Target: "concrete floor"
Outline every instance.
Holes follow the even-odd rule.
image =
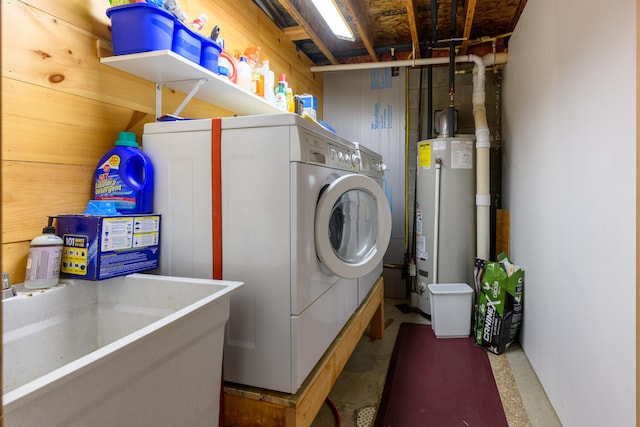
[[[386,322],[385,337],[381,340],[373,340],[365,333],[353,353],[330,393],[329,398],[339,412],[341,427],[371,427],[375,418],[375,409],[381,396],[389,362],[399,327],[402,322],[429,323],[421,314],[414,312],[404,314],[394,305],[408,302],[401,299],[385,298],[385,318]],[[498,356],[488,353],[510,427],[562,427],[524,353],[517,344],[513,344],[506,352]],[[338,425],[335,417],[328,404],[324,404],[311,427],[330,427]]]

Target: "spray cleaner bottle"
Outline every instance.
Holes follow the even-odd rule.
[[[105,154],[98,164],[95,172],[94,199],[113,202],[117,211],[124,214],[141,214],[152,213],[153,207],[153,197],[154,175],[152,163],[148,156],[139,149],[135,133],[127,132],[120,132],[114,148]]]
[[[57,284],[59,279],[62,252],[63,248],[63,240],[55,234],[56,230],[53,226],[53,217],[49,217],[48,225],[42,229],[43,234],[35,238],[31,242],[27,262],[24,286],[28,289],[43,289],[48,288]]]

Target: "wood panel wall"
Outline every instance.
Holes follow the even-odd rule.
[[[2,0],[2,157],[0,174],[2,196],[1,215],[2,271],[9,272],[14,283],[23,281],[30,240],[41,233],[49,215],[82,212],[91,196],[93,171],[100,157],[112,147],[119,131],[135,131],[140,142],[144,124],[154,120],[155,96],[153,83],[100,64],[97,46],[111,48],[110,22],[105,13],[109,0],[68,0],[57,2],[46,0]],[[193,17],[203,12],[210,18],[202,33],[208,35],[215,24],[219,25],[227,53],[250,46],[259,46],[268,59],[275,74],[286,73],[294,93],[310,93],[322,100],[322,75],[309,72],[311,62],[250,0],[179,0],[179,5]],[[234,112],[194,99],[181,113],[186,117],[230,116]],[[184,96],[167,90],[163,95],[164,111],[173,111],[181,102]]]

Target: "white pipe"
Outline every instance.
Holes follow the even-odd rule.
[[[441,158],[436,158],[435,163],[435,194],[434,222],[433,267],[433,284],[438,283],[438,265],[439,243],[439,227],[440,205],[440,190],[441,168],[442,162]]]
[[[490,138],[490,134],[487,122],[485,102],[485,67],[495,65],[507,63],[507,53],[492,53],[481,57],[474,55],[462,55],[455,58],[456,63],[473,62],[473,90],[472,99],[476,141],[476,190],[477,252],[476,256],[481,259],[490,260]],[[429,58],[406,60],[320,66],[314,66],[310,68],[311,72],[355,70],[409,66],[413,67],[421,65],[444,65],[449,63],[449,57],[440,57],[436,58]],[[434,270],[436,264],[434,258]],[[436,278],[434,273],[434,284]]]
[[[490,259],[490,179],[490,133],[487,122],[485,102],[485,59],[473,55],[474,64],[473,73],[473,90],[472,99],[476,141],[476,231],[477,235],[476,244],[476,256],[481,259],[486,260]]]
[[[373,62],[319,66],[314,66],[310,67],[310,72],[322,72],[372,69],[381,68],[401,67],[405,66],[412,67],[424,65],[445,65],[449,64],[449,57],[437,57],[435,58],[426,58],[407,60],[402,60]],[[507,53],[492,53],[481,57],[474,55],[460,55],[455,58],[455,63],[468,63],[473,62],[477,64],[479,63],[487,66],[506,63],[507,57]]]

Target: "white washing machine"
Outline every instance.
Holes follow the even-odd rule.
[[[356,151],[359,161],[359,172],[364,175],[369,177],[375,181],[383,189],[383,178],[386,167],[383,161],[382,155],[356,142]],[[377,280],[383,274],[383,262],[382,259],[371,272],[363,276],[358,278],[358,303],[362,302]],[[364,224],[364,228],[373,229],[370,224]],[[370,216],[365,220],[376,220],[375,216]]]
[[[245,286],[233,296],[225,340],[224,380],[294,394],[358,306],[358,278],[367,275],[380,264],[389,242],[391,219],[389,205],[379,184],[358,172],[358,157],[353,144],[293,114],[269,115],[147,124],[143,138],[143,148],[154,164],[156,185],[154,200],[155,211],[163,215],[160,270],[164,274],[233,279],[245,282]],[[365,229],[361,217],[376,216],[376,221],[365,223],[375,228]]]

